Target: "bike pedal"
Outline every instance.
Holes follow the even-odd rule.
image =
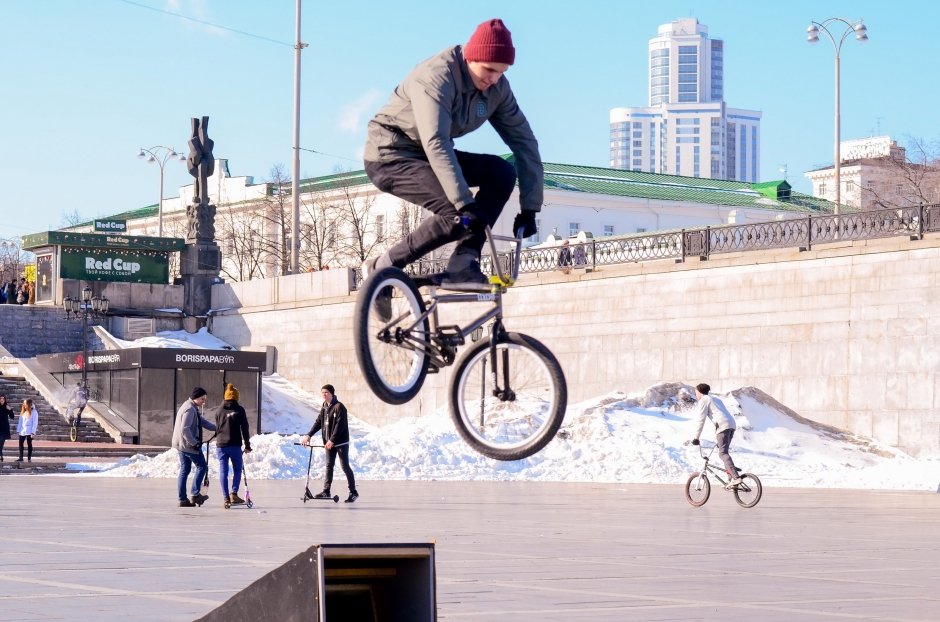
[[[440,326],[438,332],[443,342],[451,346],[461,346],[465,344],[465,339],[460,327],[456,325]]]

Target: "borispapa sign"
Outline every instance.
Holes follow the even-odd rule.
[[[111,248],[106,249],[71,247],[64,247],[61,254],[60,269],[60,277],[81,280],[150,283],[167,283],[169,279],[169,264],[167,252]]]

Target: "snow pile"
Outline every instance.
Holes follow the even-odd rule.
[[[697,448],[683,444],[693,436],[694,422],[689,418],[691,388],[679,383],[663,383],[634,394],[617,391],[570,406],[558,437],[537,455],[515,462],[493,461],[474,452],[458,437],[446,409],[417,418],[409,417],[379,429],[351,416],[351,458],[358,480],[528,480],[580,482],[681,483],[703,463]],[[761,477],[766,486],[928,490],[936,490],[940,475],[940,456],[914,458],[894,449],[805,421],[755,388],[745,388],[720,396],[737,419],[738,427],[732,445],[732,456],[738,466]],[[272,479],[306,478],[310,450],[296,445],[317,415],[321,400],[276,375],[263,378],[263,424],[271,433],[252,438],[253,452],[244,457],[249,478]],[[178,454],[173,449],[153,458],[137,455],[91,476],[176,478],[178,471]],[[158,347],[197,347],[211,342],[211,335],[162,333],[145,344]],[[314,449],[311,478],[322,475],[323,451]],[[219,473],[212,446],[210,466],[214,474]],[[701,438],[713,439],[709,423]]]

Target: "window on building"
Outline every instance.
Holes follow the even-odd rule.
[[[636,233],[643,233],[647,231],[647,228],[643,227],[637,227],[636,229]]]
[[[542,220],[537,218],[536,223],[537,233],[527,238],[527,241],[531,243],[539,243],[541,240],[539,231],[543,230],[542,229]]]
[[[819,183],[819,185],[818,192],[819,196],[824,197],[826,195],[827,191],[827,185],[825,181]]]
[[[615,234],[615,230],[614,225],[605,225],[603,226],[604,236],[612,236]]]
[[[383,214],[379,214],[375,216],[375,233],[377,242],[383,242],[385,238],[385,218]]]
[[[569,222],[569,236],[575,236],[581,231],[581,227],[579,222]]]

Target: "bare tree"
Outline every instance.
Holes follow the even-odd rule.
[[[229,205],[218,207],[216,215],[216,239],[223,250],[222,273],[231,280],[243,281],[265,276],[264,264],[265,246],[262,233],[265,223],[264,207],[251,207]]]
[[[396,213],[396,221],[395,226],[396,232],[399,238],[403,238],[415,230],[420,225],[423,215],[423,211],[421,207],[401,199],[400,198]]]
[[[163,232],[165,237],[180,238],[185,238],[187,233],[187,226],[183,219],[179,218],[170,218],[164,220]],[[177,251],[169,254],[168,262],[169,266],[169,279],[172,284],[177,277],[181,276],[180,255]]]
[[[878,184],[872,180],[866,187],[859,189],[875,208],[894,208],[933,204],[940,202],[940,146],[936,141],[930,142],[917,138],[908,137],[908,146],[899,155],[878,159],[884,164]]]
[[[17,279],[21,277],[27,264],[34,260],[32,253],[22,250],[21,243],[18,238],[9,238],[11,239],[0,240],[0,284],[4,284],[12,279]]]
[[[289,274],[291,267],[291,242],[293,221],[291,194],[291,180],[285,169],[283,164],[275,164],[271,169],[269,182],[271,190],[263,200],[263,207],[262,212],[265,223],[261,237],[262,248],[271,274]]]
[[[367,192],[358,190],[346,185],[339,188],[338,203],[338,221],[342,224],[343,232],[340,249],[343,256],[354,265],[357,266],[374,254],[375,250],[386,246],[388,235],[388,229],[383,214],[372,213],[377,195]]]
[[[61,219],[61,224],[62,228],[70,228],[75,227],[87,222],[89,219],[85,217],[76,209],[69,212],[63,212]]]
[[[302,202],[301,227],[301,247],[300,254],[302,264],[316,270],[321,270],[332,262],[336,262],[338,257],[337,230],[338,207],[325,199],[324,193],[317,193],[308,200]]]

